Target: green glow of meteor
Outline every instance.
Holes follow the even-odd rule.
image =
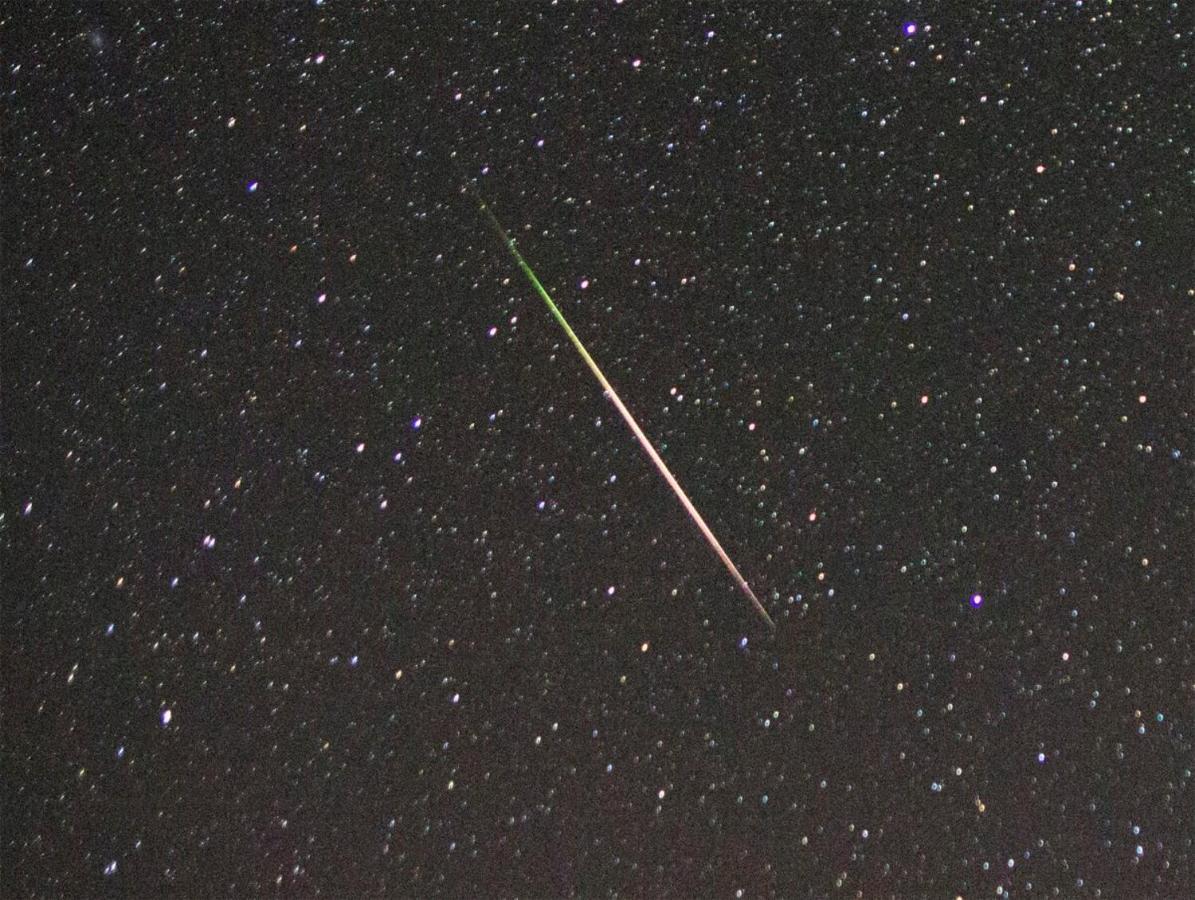
[[[738,586],[750,600],[761,617],[774,631],[775,623],[668,468],[652,444],[580,340],[501,224],[485,203],[479,200],[479,207],[486,216],[522,271],[598,381],[662,476],[669,485],[706,540],[727,569]]]

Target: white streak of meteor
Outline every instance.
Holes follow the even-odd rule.
[[[741,590],[746,594],[762,618],[774,631],[777,626],[724,549],[612,386],[566,320],[561,312],[495,216],[483,202],[478,203],[521,269],[598,381],[661,475],[668,484]]]

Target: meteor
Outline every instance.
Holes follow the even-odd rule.
[[[641,446],[741,590],[749,599],[763,620],[775,631],[776,626],[773,620],[680,485],[606,377],[580,340],[501,224],[485,202],[477,198],[479,208],[487,218],[525,276],[563,330],[639,442]]]

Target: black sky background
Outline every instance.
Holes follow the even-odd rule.
[[[1190,896],[1195,889],[1192,718],[1195,714],[1195,152],[1194,20],[1186,4],[702,4],[615,1],[573,4],[9,4],[0,9],[3,58],[3,735],[4,896]],[[462,188],[484,195],[780,626],[768,634],[663,483]]]

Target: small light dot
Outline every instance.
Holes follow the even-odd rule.
[[[978,593],[973,593],[970,598],[970,605],[975,608],[979,608],[983,605],[984,599],[982,595]]]
[[[422,425],[423,420],[422,420],[421,416],[416,416],[412,422],[412,428],[418,430]]]
[[[1035,169],[1036,174],[1041,174],[1045,172],[1046,167],[1042,164],[1038,164]]]
[[[257,191],[259,185],[258,181],[255,180],[248,183],[247,190],[249,193],[253,193]]]
[[[163,709],[160,716],[161,725],[166,726],[171,723],[173,716],[171,708]]]
[[[580,289],[584,290],[588,288],[590,283],[587,278],[582,278],[579,285]]]
[[[641,652],[646,653],[650,646],[649,642],[644,641],[640,646]]]
[[[487,333],[488,337],[492,338],[496,336],[498,332],[497,326],[491,326]]]
[[[631,63],[632,67],[636,69],[640,68],[642,64],[641,58],[634,58]]]
[[[1139,404],[1145,404],[1147,401],[1147,394],[1140,394],[1137,399]]]
[[[907,36],[911,36],[917,33],[918,27],[917,23],[909,21],[905,23],[903,27],[904,34]]]
[[[355,448],[356,453],[360,454],[364,452],[366,446],[365,442],[359,442]]]

